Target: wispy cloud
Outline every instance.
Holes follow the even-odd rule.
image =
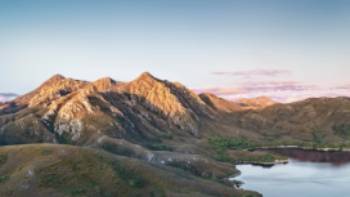
[[[292,73],[288,70],[276,69],[253,69],[255,70],[236,71],[220,71],[212,72],[213,75],[227,76],[240,77],[248,78],[255,77],[266,77],[275,77],[283,75],[289,75]]]
[[[254,70],[228,71],[222,71],[212,72],[211,74],[223,77],[232,78],[235,85],[226,87],[216,87],[205,89],[197,89],[196,92],[209,92],[230,100],[234,100],[242,98],[251,98],[261,96],[267,96],[280,102],[292,102],[312,97],[327,97],[350,96],[350,83],[336,86],[319,86],[299,81],[292,80],[292,72],[288,70],[278,69],[252,69]]]
[[[219,95],[223,96],[237,94],[259,93],[272,92],[295,91],[293,92],[299,91],[303,91],[312,89],[316,89],[319,87],[312,85],[305,85],[298,82],[292,81],[262,81],[260,82],[250,82],[242,83],[236,87],[227,87],[225,88],[221,87],[217,87],[205,89],[196,89],[193,91],[200,92],[210,92]]]
[[[292,102],[312,97],[331,97],[346,96],[350,96],[350,86],[347,85],[330,87],[322,87],[310,84],[305,84],[300,82],[294,81],[262,81],[258,82],[250,82],[242,83],[237,86],[233,88],[229,87],[222,88],[220,87],[204,89],[197,89],[196,92],[210,92],[227,99],[234,100],[242,98],[252,98],[260,96],[266,96],[270,97],[275,100],[281,102]]]
[[[258,92],[262,93],[267,92],[274,92],[279,91],[277,92],[286,91],[302,91],[314,89],[317,89],[318,87],[314,85],[309,85],[303,84],[299,82],[293,81],[263,81],[259,82],[250,82],[244,83],[240,85],[240,89],[245,93]]]
[[[346,85],[342,85],[334,87],[335,89],[340,90],[349,90],[350,92],[350,84],[344,84]]]

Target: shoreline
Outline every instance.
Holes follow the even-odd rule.
[[[277,146],[273,146],[269,147],[270,146],[264,146],[255,148],[255,150],[265,150],[282,149],[297,149],[309,151],[327,152],[350,152],[350,148],[337,148],[327,147],[323,148],[315,147],[310,147],[294,145],[281,145]]]
[[[271,167],[275,165],[283,164],[287,164],[289,161],[289,159],[285,159],[283,160],[276,160],[269,162],[250,161],[242,161],[236,162],[234,163],[235,167],[237,165],[251,165],[265,167]]]
[[[306,151],[325,152],[323,153],[332,152],[350,152],[350,148],[335,148],[327,147],[323,148],[311,147],[302,146],[294,145],[278,145],[280,146],[275,146],[267,147],[269,146],[258,147],[253,150],[254,151],[269,151],[281,149],[287,149],[285,150],[291,149],[295,149],[299,150]],[[241,165],[249,165],[260,166],[265,168],[269,168],[275,166],[275,165],[288,164],[289,162],[289,157],[286,158],[288,159],[283,159],[277,160],[279,159],[269,162],[249,161],[238,161],[233,163],[234,166]],[[236,180],[237,177],[241,175],[241,171],[238,171],[240,172],[227,178],[228,181],[232,184],[234,188],[239,189],[241,189],[241,185],[245,184],[244,183],[244,182]]]

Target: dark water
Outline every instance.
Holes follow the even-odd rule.
[[[276,165],[270,168],[264,168],[259,166],[245,165],[240,165],[236,167],[242,172],[241,176],[234,178],[244,182],[241,188],[257,191],[263,194],[264,197],[346,197],[350,197],[350,153],[330,152],[322,152],[294,150],[289,150],[284,154],[290,157],[288,164]]]

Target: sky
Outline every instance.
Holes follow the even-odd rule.
[[[93,81],[102,77],[109,76],[119,81],[130,81],[146,70],[159,78],[178,81],[197,92],[211,92],[229,99],[235,99],[243,97],[268,96],[282,102],[291,102],[309,97],[330,96],[350,96],[350,1],[346,0],[181,0],[174,1],[166,0],[135,0],[131,1],[83,0],[0,0],[0,92],[11,92],[22,94],[33,89],[54,74],[59,73],[68,77]]]

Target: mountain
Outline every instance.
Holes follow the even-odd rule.
[[[157,188],[163,188],[168,196],[221,196],[228,186],[232,196],[260,195],[232,188],[232,183],[227,183],[227,178],[239,173],[231,163],[249,162],[260,163],[273,162],[281,157],[262,151],[251,151],[256,148],[264,146],[297,145],[303,147],[336,147],[340,148],[350,146],[349,122],[350,118],[350,98],[315,98],[288,104],[276,103],[265,97],[235,101],[229,101],[209,93],[196,94],[181,84],[157,78],[146,72],[130,82],[122,82],[106,77],[91,82],[68,78],[61,75],[55,75],[34,90],[13,100],[0,105],[0,145],[14,145],[12,149],[0,148],[0,151],[17,151],[18,147],[29,147],[34,150],[46,151],[46,147],[40,144],[44,143],[59,144],[49,146],[50,151],[56,152],[61,149],[68,154],[67,158],[75,163],[76,152],[81,152],[100,158],[100,153],[88,151],[83,146],[95,151],[105,151],[117,158],[111,160],[135,161],[135,166],[139,166],[147,176],[152,172],[163,181],[167,175],[174,178],[174,188],[165,188],[152,180],[148,180],[150,185],[141,190],[150,192]],[[7,187],[16,187],[12,185],[18,178],[12,178],[10,167],[0,167],[0,171],[11,177],[7,186],[0,189],[0,194]],[[183,181],[189,181],[190,193],[175,194]],[[58,192],[57,188],[62,181],[60,176],[57,183],[55,179],[47,191]],[[106,184],[95,174],[90,180],[99,180],[95,183],[99,186]],[[192,191],[200,191],[210,185],[219,189],[207,190],[203,193],[192,193]],[[33,165],[42,161],[37,151],[33,157]],[[128,191],[131,196],[140,194],[125,186],[119,186]],[[105,160],[83,160],[84,165],[89,161],[104,165]],[[62,180],[68,180],[82,169],[76,172],[68,171],[68,175]],[[50,173],[60,172],[61,168],[56,166]],[[37,192],[38,184],[27,186]],[[74,184],[85,184],[84,179],[78,180]],[[179,170],[186,175],[174,176]],[[38,166],[39,171],[46,169],[46,166]],[[116,192],[111,188],[107,188],[111,193]],[[99,195],[87,189],[88,193],[94,194]],[[76,151],[71,152],[71,144]],[[35,144],[23,146],[16,144]],[[59,159],[54,156],[53,161]]]
[[[66,143],[80,145],[104,146],[108,142],[109,146],[120,146],[119,140],[123,140],[147,148],[164,141],[173,145],[175,149],[182,149],[177,145],[186,143],[189,149],[195,149],[194,142],[204,140],[213,135],[220,135],[247,138],[259,143],[265,143],[267,139],[272,138],[278,143],[293,141],[314,142],[315,133],[326,136],[325,143],[347,143],[348,116],[347,111],[350,105],[347,98],[317,98],[289,104],[279,104],[266,97],[260,97],[252,99],[242,99],[238,101],[229,101],[208,93],[198,95],[179,83],[174,83],[156,78],[146,71],[134,80],[129,82],[121,82],[105,77],[92,82],[77,80],[58,75],[53,76],[36,89],[0,106],[0,144],[12,144],[35,143],[47,142],[52,143]]]
[[[245,99],[240,99],[237,101],[232,101],[226,100],[215,95],[210,93],[202,93],[199,95],[204,102],[209,106],[218,111],[223,112],[229,113],[230,112],[236,112],[241,111],[262,109],[272,105],[277,104],[277,102],[273,101],[271,98],[262,96],[263,97],[252,98],[248,99],[244,98]]]
[[[235,123],[237,125],[241,128],[252,131],[263,136],[272,143],[289,144],[312,144],[316,143],[320,145],[333,145],[348,144],[350,139],[350,127],[349,123],[350,117],[350,98],[344,97],[340,97],[336,98],[311,98],[306,100],[288,104],[277,104],[258,110],[247,111],[234,115]]]
[[[58,75],[52,77],[35,90],[16,99],[3,108],[2,112],[5,118],[1,118],[3,122],[2,127],[3,132],[12,136],[3,137],[2,144],[24,143],[16,137],[17,133],[10,132],[14,127],[19,130],[18,126],[28,119],[27,131],[32,127],[41,131],[40,135],[31,135],[27,142],[35,142],[46,141],[50,142],[63,141],[68,141],[79,144],[89,143],[101,136],[120,137],[138,141],[150,140],[176,132],[184,135],[199,136],[200,118],[210,119],[214,115],[214,111],[203,102],[200,97],[180,84],[157,79],[148,73],[143,73],[140,77],[128,83],[117,83],[113,79],[105,78],[92,82],[75,80]],[[8,122],[10,117],[14,118]]]

